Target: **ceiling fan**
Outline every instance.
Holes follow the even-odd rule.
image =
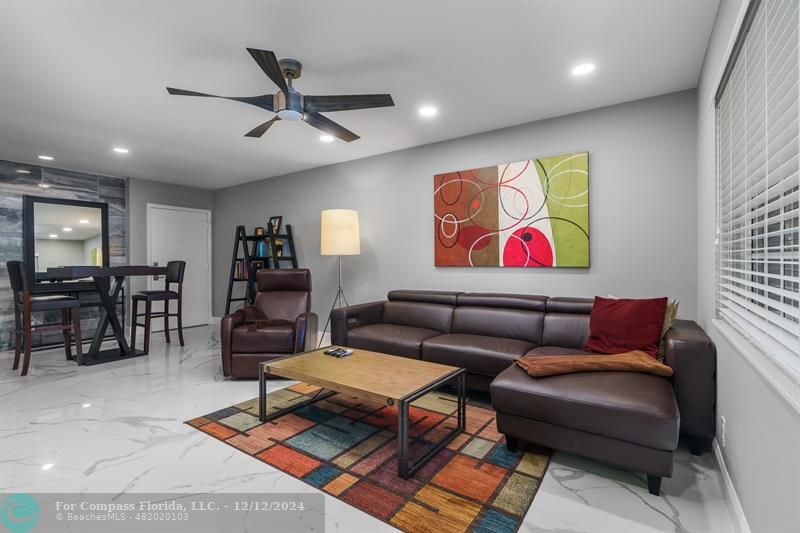
[[[395,105],[390,94],[355,95],[330,95],[320,96],[304,95],[293,88],[293,80],[301,77],[302,63],[293,59],[283,59],[279,61],[272,51],[247,48],[249,53],[264,72],[280,89],[277,93],[246,97],[227,97],[167,87],[168,94],[176,95],[221,98],[246,103],[278,114],[274,117],[254,128],[244,136],[260,138],[275,122],[282,120],[291,121],[303,120],[308,124],[324,132],[347,142],[355,141],[359,136],[321,114],[321,112],[341,111],[393,106]]]

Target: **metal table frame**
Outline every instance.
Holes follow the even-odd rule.
[[[113,267],[75,266],[48,268],[47,273],[48,277],[59,279],[75,279],[92,278],[101,302],[104,313],[97,326],[88,353],[84,354],[78,364],[91,365],[146,355],[144,351],[139,349],[133,350],[126,340],[124,331],[116,312],[116,305],[126,276],[157,276],[166,274],[166,267],[125,265]],[[101,350],[109,324],[119,347]],[[113,287],[110,281],[114,278]]]
[[[398,400],[397,404],[398,414],[397,441],[398,476],[403,479],[407,479],[458,435],[464,431],[466,423],[466,372],[462,367],[435,381],[434,381]],[[411,462],[409,451],[411,440],[409,430],[409,407],[413,402],[454,380],[457,392],[457,426],[423,455]],[[267,415],[267,377],[270,372],[270,364],[280,360],[301,355],[308,352],[301,352],[259,363],[259,418],[261,422],[270,421],[290,413],[336,394],[336,391],[322,388],[314,397],[286,408]],[[395,402],[391,399],[387,399],[387,405],[392,406]]]

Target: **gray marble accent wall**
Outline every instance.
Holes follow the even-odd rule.
[[[22,195],[30,195],[109,203],[109,258],[111,265],[121,265],[127,263],[127,211],[125,178],[98,175],[0,160],[0,351],[13,347],[14,319],[12,309],[12,298],[5,261],[23,258]],[[98,308],[82,308],[82,328],[84,337],[92,336],[97,319]],[[34,346],[54,340],[51,333],[50,337],[34,336]],[[44,189],[38,186],[42,179],[51,187]],[[28,170],[29,174],[18,173],[17,170]]]

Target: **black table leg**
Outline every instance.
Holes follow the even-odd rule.
[[[138,350],[135,354],[128,344],[116,313],[116,304],[124,282],[124,276],[115,276],[112,290],[109,277],[98,277],[93,278],[100,299],[105,312],[97,327],[88,353],[84,360],[85,364],[94,364],[119,359],[126,356],[139,355]],[[115,350],[100,351],[109,324],[110,324],[119,348]]]

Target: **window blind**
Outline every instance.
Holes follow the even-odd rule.
[[[796,0],[764,0],[750,5],[746,31],[741,35],[717,96],[717,315],[745,335],[765,352],[776,357],[794,372],[800,373],[800,227],[800,151],[798,94],[800,81],[799,52],[800,3]]]

